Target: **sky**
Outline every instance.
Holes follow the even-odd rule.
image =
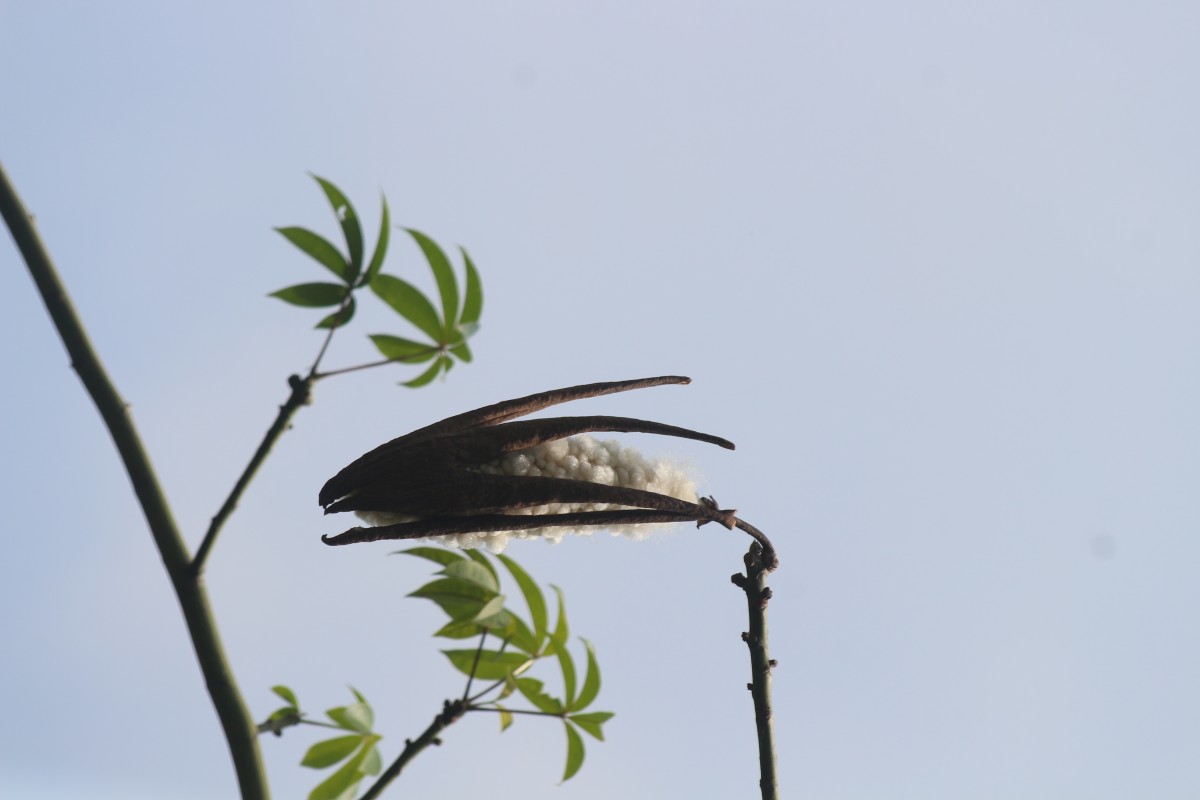
[[[429,634],[441,623],[431,604],[406,597],[431,571],[386,543],[330,549],[318,537],[348,527],[315,504],[323,481],[374,445],[450,414],[535,391],[596,381],[682,373],[694,383],[586,401],[568,413],[634,415],[729,437],[737,451],[637,434],[620,441],[691,464],[702,488],[774,538],[782,560],[769,613],[780,780],[785,796],[824,798],[1192,798],[1200,794],[1200,416],[1200,150],[1200,7],[1191,2],[589,3],[220,2],[0,4],[0,158],[32,213],[112,378],[128,403],[185,535],[193,548],[288,393],[286,377],[309,366],[320,344],[315,314],[266,296],[325,274],[271,229],[300,224],[334,238],[338,229],[309,171],[338,183],[374,233],[384,192],[394,221],[471,250],[486,296],[472,362],[420,391],[397,386],[416,373],[397,366],[322,381],[248,492],[213,553],[206,582],[235,675],[256,719],[278,706],[268,688],[284,682],[313,713],[347,702],[352,684],[374,704],[387,759],[462,688]],[[0,396],[7,541],[0,568],[0,797],[203,800],[236,796],[236,782],[173,596],[107,433],[75,376],[18,255],[0,241],[0,331],[7,389]],[[393,794],[452,799],[483,790],[533,799],[754,796],[757,778],[742,595],[728,582],[748,542],[712,526],[671,528],[639,543],[602,534],[508,548],[541,583],[564,587],[573,631],[595,643],[605,679],[597,707],[617,712],[576,778],[559,786],[564,745],[555,726],[524,718],[501,736],[491,716],[468,716],[411,765]],[[275,797],[303,797],[321,776],[297,764],[317,734],[295,729],[261,742]],[[325,364],[348,367],[376,357],[364,333],[413,334],[379,304],[369,304],[333,342]],[[433,291],[418,249],[396,234],[385,269]]]

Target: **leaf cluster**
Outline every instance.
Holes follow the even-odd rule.
[[[353,205],[337,186],[318,176],[313,176],[329,201],[340,226],[345,245],[344,251],[316,232],[297,226],[275,228],[281,235],[333,274],[337,281],[298,283],[270,294],[294,306],[335,309],[317,323],[316,328],[333,330],[350,322],[358,308],[354,292],[366,288],[427,337],[427,342],[385,333],[369,335],[370,340],[387,361],[410,364],[430,364],[419,376],[402,384],[413,388],[428,384],[440,374],[450,371],[456,359],[466,363],[473,359],[467,340],[478,330],[483,301],[482,285],[476,268],[465,248],[460,248],[466,273],[461,285],[448,256],[436,242],[416,229],[404,229],[420,248],[432,272],[438,291],[437,305],[412,283],[382,271],[390,240],[391,224],[386,196],[382,200],[381,226],[370,260],[366,259],[362,226]]]
[[[317,721],[306,719],[292,690],[286,686],[278,685],[271,690],[288,703],[274,712],[259,727],[260,731],[271,731],[279,735],[284,727],[297,724],[307,724],[343,730],[344,734],[317,742],[308,749],[301,761],[302,766],[318,769],[326,769],[341,764],[337,769],[313,789],[307,800],[353,800],[364,777],[380,774],[382,767],[382,760],[377,745],[382,737],[373,731],[374,719],[373,709],[362,694],[351,686],[356,702],[343,706],[328,709],[325,713],[331,722]]]
[[[603,741],[603,724],[614,716],[609,712],[587,711],[597,697],[602,682],[593,644],[583,639],[587,666],[581,683],[568,645],[569,631],[563,592],[554,586],[557,603],[556,621],[551,628],[546,598],[537,584],[519,564],[504,555],[495,556],[516,584],[524,600],[528,614],[525,618],[506,605],[506,596],[500,592],[500,573],[490,559],[478,550],[452,551],[435,547],[417,547],[401,552],[440,564],[439,577],[412,592],[410,596],[432,600],[449,618],[433,635],[455,641],[480,636],[478,647],[442,650],[452,665],[469,679],[465,693],[468,711],[490,711],[499,713],[501,732],[512,726],[516,714],[558,717],[563,723],[567,746],[564,782],[577,773],[586,756],[582,732]],[[553,659],[562,675],[562,694],[551,694],[543,681],[526,674],[540,660]],[[512,708],[502,702],[510,697],[522,697],[532,708]],[[472,681],[492,681],[490,685],[472,696]],[[501,641],[498,648],[484,648],[488,635]]]

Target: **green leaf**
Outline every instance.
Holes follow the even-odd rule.
[[[439,547],[420,546],[401,551],[396,551],[392,554],[403,554],[426,559],[442,565],[448,565],[461,560],[465,560],[463,556],[455,552]]]
[[[471,560],[487,569],[491,574],[498,588],[500,579],[496,570],[490,560],[477,549],[469,549],[464,551]]]
[[[493,622],[499,618],[501,614],[504,614],[504,595],[498,595],[480,609],[473,619],[477,624],[491,626]]]
[[[308,255],[327,268],[343,281],[349,283],[351,279],[350,268],[345,256],[330,242],[315,232],[301,227],[279,227],[274,229]]]
[[[405,363],[422,363],[434,358],[439,352],[438,346],[414,341],[400,337],[383,334],[376,334],[369,337],[380,353],[387,358]]]
[[[494,705],[500,712],[500,731],[503,732],[509,728],[513,723],[514,719],[514,715],[504,707],[497,703]]]
[[[342,285],[320,282],[293,285],[269,294],[290,304],[303,307],[327,307],[341,305],[348,289]]]
[[[311,746],[302,759],[301,765],[312,768],[321,769],[328,767],[346,758],[361,744],[363,737],[358,735],[347,735],[318,742]]]
[[[354,316],[356,309],[356,302],[352,295],[345,308],[328,315],[315,326],[318,329],[324,329],[340,327],[349,322]]]
[[[372,743],[369,748],[368,752],[360,769],[363,774],[370,775],[376,775],[380,773],[383,767],[381,757],[377,745]]]
[[[361,781],[364,770],[363,766],[371,749],[380,737],[372,735],[361,738],[362,746],[356,754],[333,774],[315,788],[308,796],[308,800],[339,800]]]
[[[600,741],[604,740],[603,732],[601,728],[602,724],[612,718],[614,714],[610,712],[593,712],[581,714],[572,714],[568,718],[582,729]]]
[[[512,623],[512,628],[505,635],[510,645],[519,649],[531,655],[537,654],[541,644],[536,641],[533,633],[523,619],[508,610]]]
[[[566,699],[566,708],[570,709],[574,707],[574,702],[576,694],[576,672],[572,657],[569,652],[566,641],[560,640],[557,636],[553,636],[554,648],[562,672]]]
[[[291,689],[284,685],[276,685],[271,688],[271,691],[286,701],[294,708],[298,708],[299,705],[295,695]]]
[[[460,322],[460,328],[477,323],[481,315],[483,299],[480,277],[476,268],[465,248],[460,248],[463,256],[466,268],[466,274],[465,297]],[[464,331],[464,336],[472,335]]]
[[[425,371],[416,378],[406,382],[402,382],[402,385],[409,388],[419,388],[428,384],[435,378],[444,365],[444,360],[440,357]]]
[[[345,706],[329,709],[325,712],[338,726],[348,730],[352,730],[362,733],[370,733],[374,722],[374,716],[371,708],[367,703],[360,702]]]
[[[476,616],[485,605],[496,596],[496,592],[485,588],[469,581],[455,578],[443,578],[431,582],[411,592],[408,596],[429,599],[438,605],[452,620],[459,621],[470,620],[474,621]]]
[[[598,694],[601,683],[600,674],[592,643],[587,640],[583,639],[587,654],[587,671],[582,688],[572,707],[573,710],[582,710],[592,703]]]
[[[381,226],[375,249],[370,263],[363,278],[363,282],[368,283],[380,272],[389,243],[390,233],[390,215],[386,197],[382,195],[382,207]]]
[[[566,782],[577,773],[583,764],[585,753],[582,739],[571,724],[564,721],[564,727],[567,739],[567,751],[566,764],[562,782]]]
[[[499,583],[493,571],[473,560],[456,562],[445,567],[440,573],[448,577],[464,580],[477,585],[493,593],[499,593]],[[467,553],[474,553],[473,549]]]
[[[563,705],[559,700],[547,694],[544,690],[542,681],[532,678],[517,678],[516,683],[518,691],[532,704],[541,711],[551,714],[560,714],[563,710]]]
[[[539,649],[544,640],[547,628],[547,612],[544,596],[540,589],[524,569],[512,559],[503,555],[496,555],[513,577],[524,597],[530,612],[535,642],[534,650]]]
[[[461,620],[454,620],[452,619],[433,634],[435,637],[446,638],[453,640],[458,640],[470,638],[477,636],[482,632],[484,626],[477,622],[471,619]]]
[[[529,659],[524,654],[483,649],[480,653],[478,663],[474,672],[475,677],[484,680],[500,680],[517,669],[525,665]],[[442,650],[455,668],[464,674],[471,676],[473,665],[476,665],[476,649],[466,649],[462,650]]]
[[[449,352],[457,357],[465,363],[470,363],[474,357],[467,344],[464,341],[463,343],[450,348]]]
[[[421,291],[403,279],[384,273],[379,273],[370,281],[370,287],[375,294],[403,317],[425,333],[434,341],[441,344],[447,340],[437,313],[432,304]]]
[[[458,323],[458,292],[457,281],[452,267],[446,255],[434,241],[419,231],[409,228],[408,232],[418,244],[425,256],[435,277],[442,303],[442,319],[443,337],[437,341],[448,342]]]
[[[313,175],[324,191],[341,226],[347,245],[349,257],[349,271],[346,282],[350,283],[361,273],[363,262],[363,236],[358,217],[351,203],[335,185],[319,176]]]

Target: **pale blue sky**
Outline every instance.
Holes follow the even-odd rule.
[[[411,371],[371,371],[323,383],[249,493],[212,558],[209,585],[237,677],[257,717],[275,707],[267,687],[284,681],[315,711],[346,701],[350,682],[375,702],[388,757],[461,688],[435,649],[435,611],[405,597],[428,573],[379,545],[329,550],[317,538],[345,526],[320,516],[315,492],[327,477],[371,446],[447,414],[548,387],[666,373],[691,374],[695,384],[587,402],[582,411],[654,418],[730,437],[738,451],[631,436],[645,453],[673,453],[696,464],[706,489],[775,537],[783,559],[771,612],[780,772],[788,798],[1192,798],[1200,794],[1200,423],[1200,150],[1200,8],[1191,2],[517,3],[0,3],[0,157],[26,200],[139,427],[193,544],[319,343],[314,316],[264,296],[285,285],[323,277],[270,228],[295,223],[335,233],[309,169],[342,185],[373,232],[383,189],[396,222],[471,248],[488,293],[474,364],[417,393],[394,386]],[[9,540],[0,565],[0,796],[206,799],[234,796],[233,776],[170,590],[113,451],[8,240],[0,246],[0,315],[7,389],[0,401]],[[492,719],[467,718],[401,780],[406,797],[457,798],[487,786],[526,798],[753,797],[757,780],[740,596],[729,583],[744,542],[711,527],[673,531],[638,544],[605,536],[510,548],[539,580],[565,586],[575,631],[596,642],[606,676],[600,704],[618,713],[577,778],[560,788],[560,731],[526,719],[500,737]],[[262,742],[276,797],[302,797],[318,776],[295,765],[314,736],[298,731]],[[406,332],[373,307],[333,344],[330,367],[371,358],[363,332]],[[425,282],[416,247],[396,237],[388,270]]]

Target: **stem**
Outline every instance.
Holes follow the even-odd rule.
[[[778,800],[777,767],[771,699],[771,671],[776,663],[768,658],[766,611],[772,592],[766,585],[766,575],[778,565],[778,560],[765,535],[753,528],[757,535],[744,558],[746,574],[737,573],[732,576],[733,583],[743,589],[746,595],[749,614],[749,631],[741,634],[750,651],[751,681],[746,687],[751,692],[754,706],[759,750],[760,772],[760,787],[763,800]]]
[[[441,351],[442,347],[432,347],[428,350],[400,358],[390,358],[324,372],[317,372],[313,370],[310,376],[313,380],[317,380],[394,363],[419,363],[416,359],[421,358],[430,353],[435,355]]]
[[[486,629],[481,633],[478,647],[473,660],[472,668],[467,680],[462,699],[463,704],[467,702],[470,695],[470,691],[475,675],[487,635]]]
[[[166,499],[126,406],[106,373],[92,345],[49,256],[4,169],[0,165],[0,211],[22,255],[56,329],[85,388],[98,409],[118,451],[178,599],[200,668],[229,747],[243,800],[265,800],[269,795],[254,723],[244,703],[223,650],[202,578],[190,569],[189,551],[176,525]]]
[[[440,744],[438,736],[444,729],[461,718],[467,707],[461,700],[455,701],[446,700],[442,711],[416,740],[406,740],[405,748],[398,758],[388,767],[362,796],[359,800],[377,800],[390,783],[395,779],[412,759],[431,744]]]
[[[221,529],[236,507],[242,495],[279,438],[288,428],[292,418],[301,407],[311,402],[311,392],[314,379],[311,375],[303,380],[297,374],[288,378],[292,391],[287,401],[281,406],[274,422],[268,430],[250,461],[217,514],[213,518],[209,528],[191,564],[192,574],[202,576],[206,561]]]

